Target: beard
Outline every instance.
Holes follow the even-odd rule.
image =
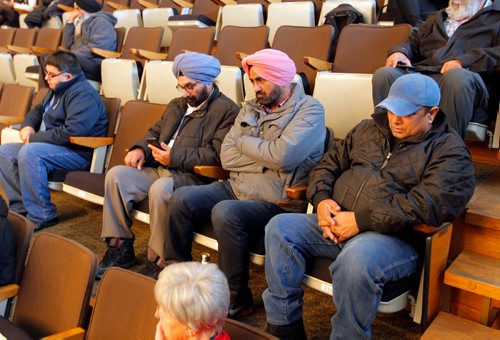
[[[205,86],[204,87],[201,91],[197,96],[193,96],[191,95],[185,98],[188,104],[192,107],[197,107],[201,104],[207,99],[209,95],[208,88],[209,87]]]
[[[473,16],[482,8],[484,1],[482,0],[466,0],[464,5],[461,0],[450,0],[449,5],[446,10],[449,17],[454,20],[461,21],[465,19],[469,18]]]

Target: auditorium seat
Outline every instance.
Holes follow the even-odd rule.
[[[143,27],[143,22],[140,9],[118,9],[113,12],[113,16],[118,19],[115,25],[116,28],[120,27],[124,27],[126,30],[125,39],[128,32],[132,27]]]
[[[143,23],[144,27],[164,27],[163,36],[161,44],[161,49],[167,49],[170,45],[172,38],[172,32],[168,25],[169,16],[170,17],[174,15],[174,9],[170,8],[147,8],[142,11],[142,15]]]
[[[4,84],[0,101],[0,129],[2,129],[2,143],[8,142],[8,138],[4,136],[3,129],[11,125],[21,123],[29,110],[33,94],[33,89],[34,88],[16,84]],[[15,137],[18,137],[18,132]]]
[[[175,15],[170,18],[168,24],[170,28],[174,31],[179,28],[184,27],[199,27],[201,28],[211,26],[215,27],[219,19],[221,6],[218,0],[195,0],[191,3],[186,1],[175,1],[183,4],[183,7],[191,8],[191,13],[187,14]]]
[[[323,4],[319,18],[318,25],[322,25],[324,23],[326,14],[341,4],[350,4],[363,15],[364,23],[369,24],[376,24],[376,0],[326,0]]]
[[[284,3],[276,2],[269,4],[266,25],[270,28],[269,37],[269,42],[272,47],[273,41],[277,30],[281,26],[289,25],[294,26],[302,26],[311,27],[315,26],[314,15],[314,6],[312,2],[308,1],[304,2],[294,2]]]
[[[260,4],[239,4],[235,5],[227,5],[221,8],[221,21],[220,30],[227,26],[253,27],[262,26],[264,25],[264,7]]]
[[[36,38],[38,31],[37,29],[15,29],[15,34],[11,43],[4,46],[0,44],[0,78],[2,82],[9,83],[15,83],[16,81],[15,73],[13,63],[12,55],[9,51],[8,46],[13,46],[28,47],[32,46]],[[9,34],[10,35],[12,31],[8,30]],[[1,29],[2,31],[5,29]]]

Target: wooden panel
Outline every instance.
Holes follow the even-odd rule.
[[[420,339],[469,339],[473,340],[482,339],[500,339],[500,331],[492,329],[474,322],[447,313],[441,312]]]
[[[450,255],[450,259],[452,260],[457,257],[460,252],[465,249],[470,250],[476,253],[498,259],[500,259],[500,251],[498,251],[500,243],[500,230],[481,227],[465,223],[463,216],[462,218],[457,219],[454,223],[454,230],[452,240]]]
[[[455,260],[450,267],[446,270],[444,282],[448,285],[498,300],[500,299],[500,260],[477,254],[464,250]]]
[[[467,206],[466,219],[466,223],[493,229],[500,230],[500,167],[499,167],[475,188],[474,195]]]

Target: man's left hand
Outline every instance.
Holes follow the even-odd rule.
[[[460,61],[458,60],[451,60],[443,64],[441,71],[439,72],[442,74],[444,74],[450,70],[456,68],[462,68],[462,65]]]
[[[331,230],[337,237],[338,242],[342,242],[358,234],[359,233],[359,229],[356,221],[354,212],[342,211],[337,211],[333,213],[334,215],[335,225],[331,226]]]
[[[161,142],[160,147],[161,145],[162,149],[156,147],[148,143],[148,147],[152,150],[152,154],[155,160],[166,167],[169,164],[170,160],[170,153],[171,149],[168,145],[163,142]]]

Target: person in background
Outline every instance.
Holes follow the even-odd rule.
[[[389,0],[389,10],[394,16],[394,23],[396,24],[407,23],[413,26],[418,26],[424,22],[428,16],[448,6],[449,0]]]
[[[6,285],[14,282],[16,262],[16,243],[12,224],[7,220],[8,212],[8,208],[3,198],[0,195],[0,286]]]
[[[0,26],[5,25],[13,27],[19,27],[19,14],[18,10],[25,12],[31,12],[36,5],[36,0],[5,0],[0,3]]]
[[[197,262],[185,262],[168,265],[160,274],[155,287],[155,295],[158,305],[155,315],[159,320],[156,329],[155,340],[187,340],[191,339],[202,340],[230,340],[229,335],[222,329],[229,307],[229,290],[227,280],[224,275],[215,264],[208,263],[204,264]]]
[[[389,50],[386,65],[375,72],[372,80],[373,100],[375,106],[387,96],[391,85],[397,78],[405,74],[416,72],[424,73],[438,82],[442,94],[439,108],[444,112],[451,127],[456,130],[464,138],[467,126],[470,121],[485,125],[489,124],[488,104],[490,93],[487,86],[494,87],[499,85],[491,78],[500,63],[500,0],[450,0],[448,7],[428,17],[425,23],[412,32],[408,40]]]

